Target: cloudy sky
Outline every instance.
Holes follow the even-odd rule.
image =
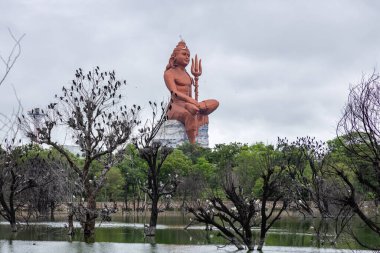
[[[0,112],[8,114],[18,105],[12,87],[16,90],[25,110],[35,107],[43,107],[53,100],[54,94],[59,93],[63,85],[68,85],[78,67],[89,71],[95,66],[100,66],[102,70],[115,70],[119,79],[126,79],[129,84],[125,94],[126,103],[138,103],[148,112],[148,100],[162,101],[170,96],[163,81],[163,72],[171,53],[181,36],[187,42],[192,54],[196,53],[202,58],[203,72],[199,82],[200,99],[214,98],[220,101],[220,107],[210,117],[210,144],[235,142],[252,143],[256,142],[275,143],[278,136],[293,139],[297,136],[309,135],[325,141],[335,136],[335,128],[346,100],[349,86],[358,82],[365,73],[371,73],[378,65],[380,58],[380,2],[373,0],[315,1],[293,0],[263,1],[243,0],[237,1],[209,0],[189,1],[75,0],[0,0],[0,54],[5,57],[13,45],[7,29],[11,29],[16,36],[26,35],[22,42],[22,54],[5,82],[0,88]]]

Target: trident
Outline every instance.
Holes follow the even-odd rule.
[[[200,58],[198,62],[198,58],[196,54],[195,57],[195,61],[194,58],[192,59],[191,72],[193,74],[195,82],[194,87],[195,85],[195,100],[198,101],[198,83],[199,77],[202,73],[201,59]]]

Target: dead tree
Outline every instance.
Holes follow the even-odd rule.
[[[379,218],[378,203],[380,200],[380,105],[380,77],[378,73],[374,72],[368,78],[363,77],[359,84],[350,88],[347,102],[344,108],[343,115],[337,126],[337,133],[338,139],[344,148],[349,161],[346,168],[335,167],[335,171],[348,189],[344,197],[340,200],[350,207],[353,212],[360,218],[373,233],[380,235],[380,226],[378,222]],[[376,209],[373,215],[366,213],[363,209],[363,200],[370,201]],[[361,189],[363,189],[367,196],[372,195],[371,199],[365,198]],[[370,248],[375,248],[380,246],[366,245]],[[357,240],[357,237],[353,229],[352,234]],[[348,175],[348,173],[353,174],[353,177]]]
[[[147,179],[144,190],[151,200],[151,212],[149,226],[145,228],[145,236],[154,236],[156,228],[159,210],[158,207],[158,203],[161,197],[172,195],[175,193],[178,183],[178,175],[171,175],[166,178],[162,178],[161,171],[162,166],[167,157],[172,151],[173,149],[154,139],[162,125],[166,120],[166,106],[162,101],[160,109],[155,102],[149,102],[153,112],[153,117],[145,123],[144,127],[139,130],[140,135],[134,141],[136,147],[139,151],[140,157],[146,161],[148,165],[147,172],[146,170]]]
[[[0,159],[1,159],[0,184],[0,205],[1,203],[0,215],[6,220],[10,223],[12,231],[15,232],[17,231],[16,220],[16,212],[24,205],[18,201],[21,193],[30,188],[38,186],[33,178],[29,178],[29,174],[20,173],[22,170],[21,166],[23,166],[19,161],[24,154],[25,156],[25,152],[22,148],[16,149],[11,148],[9,146],[1,150]]]
[[[93,234],[95,227],[95,220],[98,216],[96,208],[96,197],[104,184],[107,173],[115,161],[114,152],[124,147],[131,135],[133,128],[138,124],[137,117],[140,107],[135,105],[131,109],[121,103],[122,98],[121,91],[122,86],[126,85],[126,81],[116,80],[115,71],[103,72],[97,67],[92,71],[84,73],[81,68],[76,70],[75,77],[70,86],[62,88],[62,95],[55,95],[56,101],[49,104],[45,110],[41,110],[43,117],[39,125],[33,129],[33,119],[23,116],[20,120],[27,135],[32,141],[42,144],[46,144],[52,147],[62,154],[76,174],[83,186],[83,196],[87,204],[81,224],[86,235]],[[80,148],[83,154],[83,162],[79,165],[70,153],[60,144],[54,140],[54,130],[62,129],[62,127],[70,131],[72,139]],[[103,169],[97,178],[93,173],[93,167],[95,160],[103,165]]]
[[[289,168],[285,165],[283,157],[278,149],[272,149],[269,145],[264,152],[258,154],[256,167],[263,182],[262,190],[262,194],[260,198],[260,236],[257,250],[261,251],[264,245],[267,233],[274,224],[274,223],[280,219],[282,214],[294,200],[294,189],[289,176]]]
[[[21,42],[25,35],[25,34],[17,38],[9,28],[8,30],[9,34],[12,39],[14,43],[8,55],[6,56],[0,54],[0,60],[4,66],[4,70],[0,74],[0,86],[2,85],[18,59],[21,54]],[[21,110],[21,104],[17,97],[17,93],[16,96],[19,104],[18,105],[17,112],[14,112],[11,116],[0,113],[0,131],[2,135],[2,139],[4,136],[13,135],[12,130],[14,130],[18,127],[15,127],[15,119],[19,114]]]
[[[290,143],[285,139],[279,140],[279,145],[284,155],[285,164],[288,168],[294,195],[294,207],[304,215],[320,219],[313,219],[313,225],[316,242],[316,246],[320,247],[325,243],[336,244],[337,240],[349,223],[353,215],[346,206],[339,202],[339,198],[344,195],[345,189],[338,183],[333,170],[331,160],[331,151],[326,143],[322,142],[310,137],[302,137]],[[334,237],[331,237],[331,230],[334,231]]]
[[[67,163],[61,156],[61,155],[51,150],[44,150],[38,147],[36,147],[33,155],[37,155],[45,164],[46,169],[40,166],[39,167],[31,168],[31,173],[38,177],[44,177],[44,182],[35,187],[27,191],[27,195],[25,195],[25,203],[27,206],[27,215],[35,215],[36,219],[50,217],[50,221],[55,219],[54,215],[56,207],[61,203],[67,200],[67,195],[77,194],[71,190],[74,188],[69,184],[75,184],[75,181],[72,181],[70,177],[71,171]],[[29,216],[23,216],[25,222],[27,222]],[[46,167],[49,163],[50,167]]]
[[[20,195],[26,190],[36,186],[34,179],[30,179],[28,174],[22,169],[24,164],[20,162],[22,157],[27,153],[28,148],[16,147],[19,143],[18,134],[19,130],[13,118],[13,114],[11,118],[3,116],[1,130],[4,137],[1,142],[0,153],[0,215],[10,223],[13,232],[17,232],[16,221],[16,213],[19,208],[23,206]]]
[[[231,243],[235,245],[238,249],[242,249],[244,244],[249,250],[253,250],[255,246],[255,242],[252,231],[253,227],[259,227],[260,231],[258,242],[258,250],[262,250],[266,237],[267,233],[288,207],[294,198],[291,180],[288,174],[288,169],[284,162],[282,153],[278,150],[271,146],[267,146],[260,149],[255,149],[252,161],[252,169],[256,171],[258,176],[262,181],[261,195],[256,196],[247,188],[245,193],[243,188],[237,185],[241,185],[229,168],[222,186],[227,201],[215,196],[210,198],[205,205],[199,202],[194,204],[189,209],[197,221],[215,226],[224,236]]]
[[[10,35],[14,43],[12,48],[7,56],[4,56],[0,55],[0,59],[2,62],[4,66],[4,70],[0,77],[0,86],[1,86],[11,70],[19,57],[21,54],[21,40],[24,38],[25,34],[24,34],[17,38],[12,32],[9,28],[8,30]]]
[[[214,196],[208,199],[203,203],[199,200],[191,205],[188,209],[189,212],[193,214],[196,221],[213,226],[219,230],[221,235],[230,243],[236,246],[240,250],[244,249],[244,245],[250,250],[254,250],[255,243],[254,241],[252,229],[255,224],[255,220],[259,214],[260,207],[257,199],[244,195],[241,187],[238,187],[231,173],[225,174],[225,179],[223,183],[223,188],[227,202],[220,197]]]
[[[52,178],[52,174],[61,172],[54,160],[47,157],[40,156],[39,148],[30,144],[21,146],[14,146],[13,139],[0,151],[0,206],[2,207],[0,210],[0,215],[10,223],[13,232],[17,230],[16,224],[17,220],[17,211],[21,212],[26,209],[32,204],[31,200],[33,200],[33,190],[46,187],[47,185],[56,183]]]

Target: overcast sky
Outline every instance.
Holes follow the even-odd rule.
[[[160,101],[169,98],[169,93],[163,81],[163,72],[173,49],[182,36],[190,49],[192,55],[196,53],[202,58],[203,72],[199,82],[199,99],[216,98],[221,105],[210,117],[209,133],[211,146],[218,143],[241,142],[250,144],[260,141],[274,144],[279,136],[292,140],[298,136],[314,136],[318,139],[325,140],[334,138],[336,125],[347,98],[349,86],[358,82],[364,73],[371,73],[378,65],[380,58],[380,1],[353,0],[299,1],[229,1],[215,0],[183,1],[75,0],[0,0],[0,54],[5,57],[13,45],[7,29],[11,29],[16,36],[26,35],[22,42],[22,54],[5,82],[0,88],[0,112],[8,114],[18,106],[12,87],[16,90],[25,110],[35,107],[45,107],[61,90],[61,86],[69,84],[77,68],[89,70],[98,65],[103,70],[115,70],[118,78],[127,80],[129,85],[124,95],[128,104],[138,103],[148,112],[148,100]]]

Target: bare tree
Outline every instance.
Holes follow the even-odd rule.
[[[44,182],[40,183],[38,186],[28,190],[24,197],[24,201],[27,208],[27,215],[23,217],[26,222],[33,214],[37,219],[41,218],[46,219],[49,215],[51,220],[55,220],[54,213],[56,208],[59,204],[68,200],[67,196],[71,196],[76,193],[72,191],[73,188],[71,184],[75,185],[75,181],[72,181],[70,177],[70,168],[65,160],[58,153],[53,150],[44,150],[36,146],[33,152],[32,157],[38,156],[44,164],[44,166],[35,167],[30,169],[33,176],[44,178]]]
[[[336,174],[332,168],[331,151],[326,143],[322,142],[310,137],[302,137],[289,144],[286,139],[279,140],[280,146],[285,158],[291,180],[295,200],[294,204],[296,209],[306,216],[314,217],[319,219],[313,219],[313,226],[316,242],[316,246],[320,247],[325,243],[336,244],[337,240],[347,227],[353,215],[347,207],[339,201],[340,197],[345,195],[346,189],[337,181]],[[331,238],[331,231],[335,233]]]
[[[228,241],[233,244],[239,249],[243,249],[243,244],[250,250],[254,250],[255,242],[251,229],[255,226],[260,227],[260,237],[258,241],[258,250],[262,250],[267,233],[294,199],[293,198],[293,191],[288,174],[288,167],[286,166],[281,152],[270,145],[259,150],[255,150],[252,168],[257,171],[262,183],[261,192],[261,196],[256,196],[251,192],[247,188],[245,192],[238,179],[232,172],[228,172],[222,185],[227,202],[222,200],[224,199],[216,196],[211,197],[205,205],[199,202],[188,209],[194,215],[196,220],[200,222],[213,225],[220,230]]]
[[[369,77],[363,77],[359,84],[350,88],[347,103],[344,108],[343,115],[337,126],[337,133],[338,139],[345,149],[349,162],[347,168],[335,167],[335,171],[345,184],[347,188],[346,195],[341,199],[366,225],[375,234],[380,235],[380,226],[378,222],[379,217],[378,204],[380,197],[380,103],[380,75],[374,71]],[[364,199],[368,203],[372,203],[376,210],[373,214],[368,214],[363,207]],[[355,239],[359,240],[353,229],[352,234]],[[368,244],[367,247],[372,248],[376,247]]]
[[[30,205],[35,203],[31,202],[34,189],[38,189],[43,188],[52,183],[56,183],[52,175],[60,172],[54,159],[46,157],[40,156],[40,150],[38,147],[31,144],[20,146],[15,146],[15,139],[7,140],[6,145],[2,149],[0,153],[0,206],[2,207],[0,210],[0,215],[6,219],[10,224],[13,232],[17,230],[16,224],[17,220],[17,212],[27,210]]]
[[[252,228],[255,224],[255,220],[260,212],[259,202],[253,196],[244,196],[242,188],[237,186],[238,185],[234,176],[230,173],[226,173],[224,181],[222,186],[227,200],[232,204],[229,204],[220,197],[214,196],[206,200],[206,203],[203,203],[199,200],[191,205],[188,209],[189,212],[193,214],[196,221],[203,223],[207,226],[211,225],[217,228],[221,233],[220,235],[224,237],[228,242],[236,246],[240,250],[244,249],[243,244],[247,246],[249,250],[254,250],[255,242],[253,238]]]
[[[17,38],[12,32],[11,29],[8,29],[10,36],[14,42],[13,46],[9,53],[5,57],[0,53],[0,59],[3,65],[4,65],[4,69],[0,75],[0,86],[2,85],[13,67],[17,60],[21,54],[21,40],[24,38],[25,34]],[[15,93],[16,97],[18,101],[18,107],[17,112],[13,112],[11,116],[1,113],[0,114],[0,132],[2,132],[3,136],[9,136],[13,135],[12,130],[19,129],[15,125],[15,120],[14,118],[18,116],[22,109],[21,104],[17,96],[16,91]]]
[[[9,144],[6,148],[1,150],[1,155],[0,188],[0,203],[2,208],[0,210],[0,215],[6,220],[10,223],[12,231],[15,232],[17,231],[16,220],[16,213],[18,209],[22,206],[22,203],[18,203],[18,196],[24,191],[30,188],[38,186],[34,180],[28,178],[28,176],[24,174],[20,174],[19,164],[17,164],[17,160],[22,156],[24,151],[22,149],[14,150]]]
[[[11,70],[19,57],[21,54],[21,40],[24,38],[25,34],[24,34],[17,38],[12,32],[9,28],[8,31],[14,43],[12,48],[8,55],[3,57],[0,53],[0,58],[4,66],[4,70],[0,77],[0,86],[1,86]]]
[[[62,95],[55,95],[56,101],[48,105],[47,109],[41,110],[43,115],[39,126],[33,129],[33,119],[23,116],[20,120],[28,137],[35,142],[49,145],[63,155],[77,175],[83,187],[83,196],[86,200],[85,213],[81,221],[85,235],[93,234],[95,227],[95,220],[98,216],[96,208],[96,197],[105,182],[107,173],[116,160],[113,152],[124,148],[131,135],[133,128],[138,124],[137,117],[140,108],[135,105],[130,109],[122,103],[121,86],[126,85],[126,81],[116,80],[115,71],[103,72],[97,67],[92,71],[85,73],[79,68],[75,74],[75,78],[70,86],[62,88]],[[55,141],[53,132],[59,125],[70,130],[73,139],[83,153],[83,162],[78,164],[70,153],[62,145]],[[93,167],[95,162],[102,164],[103,169],[98,177],[93,174]]]
[[[34,181],[29,181],[27,177],[18,171],[19,167],[16,158],[21,159],[23,149],[17,149],[19,129],[16,124],[13,116],[9,117],[2,115],[2,124],[1,131],[4,136],[1,142],[0,153],[0,215],[10,223],[12,231],[17,232],[16,221],[16,213],[20,203],[16,203],[19,199],[19,195],[25,190],[36,186]]]
[[[265,151],[259,154],[256,160],[257,164],[256,166],[263,184],[262,187],[262,194],[259,199],[261,204],[260,209],[260,236],[257,250],[262,250],[264,245],[267,233],[274,224],[275,222],[279,220],[282,214],[294,200],[294,186],[291,182],[291,179],[289,175],[289,169],[284,161],[284,158],[277,148],[276,150],[269,146]]]
[[[162,196],[172,196],[176,190],[178,183],[178,179],[177,175],[171,175],[164,179],[161,174],[161,169],[164,162],[173,149],[160,142],[155,140],[155,137],[163,124],[166,120],[166,106],[162,101],[160,109],[155,102],[149,102],[153,111],[153,117],[145,123],[144,127],[139,130],[140,136],[134,139],[135,144],[139,151],[140,157],[146,161],[148,165],[147,172],[146,170],[147,180],[144,189],[151,201],[151,213],[149,225],[144,231],[146,236],[154,236],[156,228],[159,210],[158,207],[158,202]]]

